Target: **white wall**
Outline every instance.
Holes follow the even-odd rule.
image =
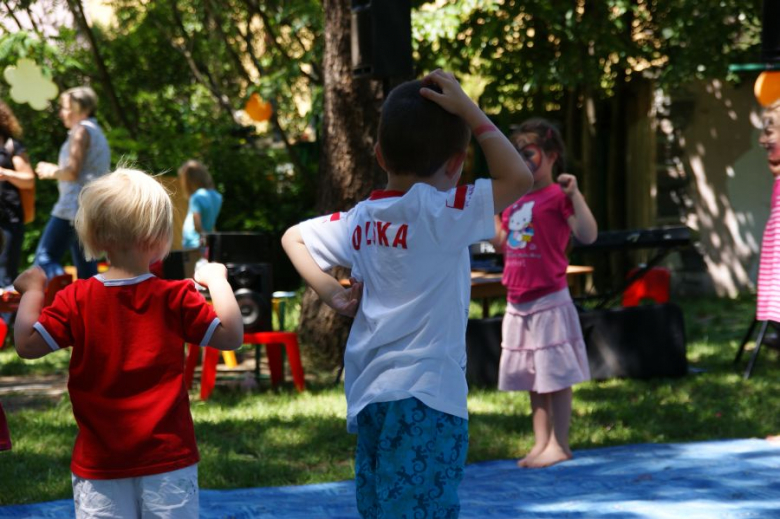
[[[769,206],[773,180],[766,163],[766,153],[758,144],[761,108],[752,94],[754,77],[749,77],[737,86],[715,80],[697,85],[689,92],[694,102],[693,113],[682,132],[685,166],[691,180],[690,194],[694,202],[685,223],[699,233],[701,249],[707,269],[703,291],[713,291],[719,295],[734,296],[739,293],[754,291],[762,233],[769,214]]]

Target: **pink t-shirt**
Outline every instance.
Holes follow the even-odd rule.
[[[524,303],[563,289],[567,286],[566,273],[568,262],[566,251],[571,232],[567,219],[574,214],[573,204],[557,183],[525,195],[505,210],[502,214],[502,226],[508,235],[504,247],[504,259],[503,284],[507,287],[509,303]]]

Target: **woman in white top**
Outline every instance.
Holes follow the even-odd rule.
[[[44,269],[49,279],[64,272],[60,263],[65,252],[69,249],[80,279],[89,278],[97,273],[97,261],[86,261],[73,227],[73,222],[78,206],[78,197],[82,187],[90,181],[109,172],[110,168],[110,147],[94,116],[97,106],[97,96],[90,87],[75,87],[64,92],[60,97],[60,117],[65,127],[69,129],[68,137],[60,150],[58,163],[38,162],[36,169],[39,179],[54,179],[58,181],[59,197],[53,209],[36,251],[34,263]]]

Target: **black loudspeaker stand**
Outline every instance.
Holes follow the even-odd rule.
[[[687,374],[686,342],[682,310],[675,304],[668,303],[585,311],[580,313],[580,320],[586,345],[592,378],[598,380],[616,377],[645,379],[655,377],[680,377]]]
[[[270,264],[264,263],[227,263],[228,280],[233,290],[241,311],[245,332],[272,331],[272,269]]]
[[[502,321],[504,316],[482,319],[469,319],[466,332],[467,365],[466,374],[468,386],[494,389],[497,387],[501,349]]]
[[[162,265],[163,279],[176,280],[193,278],[196,262],[203,257],[199,249],[185,249],[183,250],[172,250],[167,257],[163,259]]]
[[[273,259],[273,248],[270,235],[263,233],[232,232],[208,233],[206,239],[208,251],[208,260],[214,262],[227,263],[271,263]]]
[[[353,76],[380,79],[395,77],[411,77],[413,73],[411,30],[411,0],[352,0],[351,27],[351,49]]]

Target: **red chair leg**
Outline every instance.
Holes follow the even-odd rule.
[[[282,350],[282,345],[278,343],[269,343],[265,345],[268,360],[272,386],[276,387],[284,381],[284,372]]]
[[[8,326],[7,325],[3,319],[0,319],[0,349],[4,348],[5,341],[7,334],[8,330]]]
[[[305,391],[305,383],[304,374],[300,357],[299,347],[296,335],[292,334],[286,340],[285,344],[287,356],[295,387],[300,392]]]
[[[201,400],[207,400],[214,389],[216,379],[217,365],[220,353],[217,349],[209,347],[205,347],[205,352],[202,367],[201,387],[200,396]]]
[[[194,344],[188,344],[188,351],[185,363],[184,378],[185,387],[189,390],[192,389],[194,374],[199,359],[201,347]]]

